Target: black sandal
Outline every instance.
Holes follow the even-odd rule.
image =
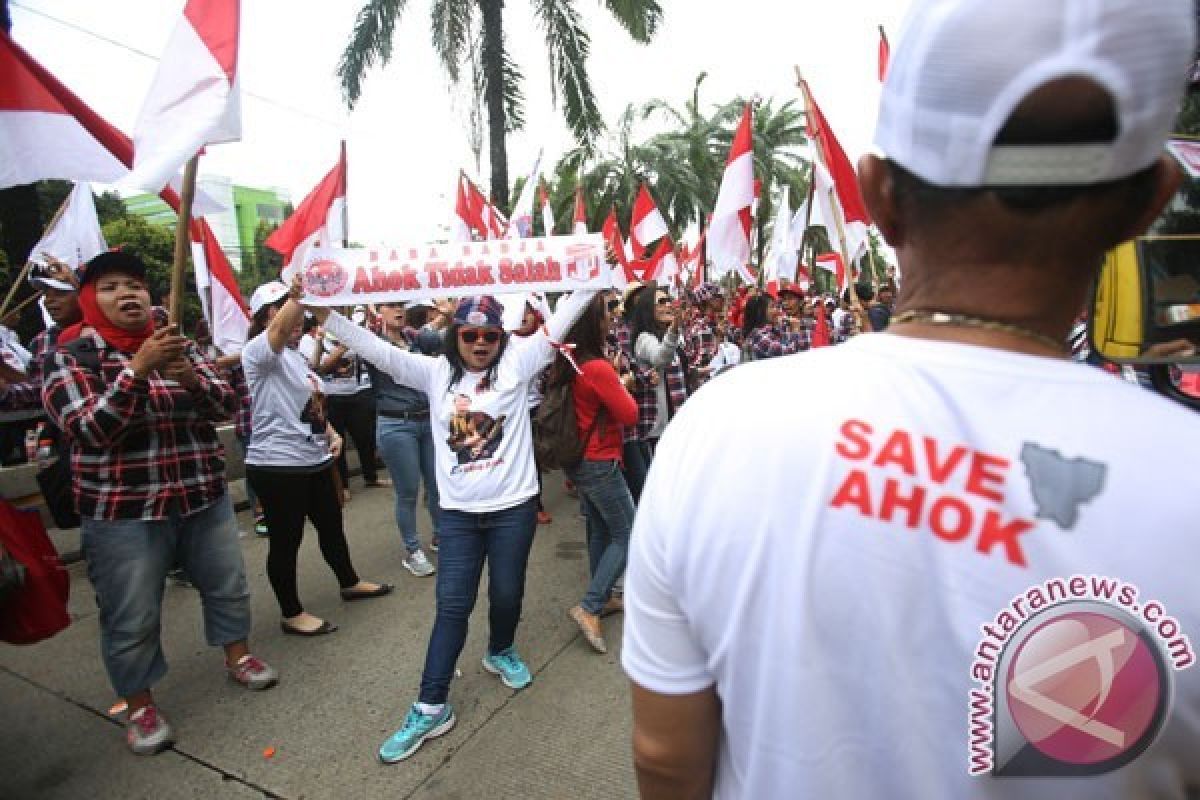
[[[310,631],[303,630],[292,626],[283,621],[280,622],[280,626],[284,634],[306,637],[312,637],[324,635],[332,633],[338,630],[338,626],[324,619],[319,627]]]
[[[348,602],[385,596],[391,593],[394,587],[392,585],[384,583],[379,585],[376,589],[370,590],[342,589],[341,594],[342,599]]]

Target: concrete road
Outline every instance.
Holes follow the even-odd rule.
[[[415,697],[434,608],[434,578],[417,579],[401,567],[402,549],[393,518],[391,489],[363,489],[357,478],[345,516],[352,555],[362,577],[395,583],[399,589],[390,597],[345,605],[309,529],[300,556],[301,596],[310,611],[339,623],[338,633],[312,640],[283,636],[278,627],[279,612],[265,575],[266,540],[251,535],[242,542],[253,592],[254,650],[281,670],[282,684],[265,693],[249,693],[223,676],[220,652],[204,644],[197,594],[169,584],[165,594],[163,641],[171,670],[156,689],[157,701],[175,729],[177,745],[156,757],[135,757],[124,748],[122,727],[106,713],[115,700],[100,662],[96,607],[82,564],[71,566],[71,627],[53,639],[25,649],[0,644],[0,707],[5,721],[0,739],[0,798],[421,798],[526,798],[606,800],[636,796],[630,754],[628,688],[619,666],[620,616],[604,621],[611,653],[597,656],[580,638],[565,611],[581,597],[587,572],[582,527],[575,501],[564,494],[558,474],[547,481],[546,502],[556,521],[539,529],[532,554],[518,646],[536,676],[531,687],[515,694],[479,666],[486,642],[486,578],[451,694],[458,727],[402,764],[383,767],[376,758],[377,745],[397,727]],[[421,512],[422,540],[428,541],[429,523]]]

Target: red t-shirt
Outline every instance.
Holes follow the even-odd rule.
[[[602,407],[607,410],[587,442],[584,455],[585,460],[621,460],[623,445],[623,427],[633,427],[637,422],[638,411],[636,402],[621,382],[613,366],[604,359],[594,359],[581,365],[582,375],[577,375],[574,385],[576,417],[581,440],[593,426],[598,410]]]

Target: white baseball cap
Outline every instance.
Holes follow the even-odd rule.
[[[251,315],[255,315],[263,308],[275,303],[288,294],[289,289],[285,284],[279,281],[271,281],[256,288],[251,297],[250,304]]]
[[[933,185],[950,187],[1057,186],[1087,185],[1123,179],[1151,166],[1161,153],[1180,105],[1195,46],[1196,26],[1194,0],[915,0],[894,50],[883,92],[874,144],[884,156]],[[1111,143],[1051,145],[993,145],[997,136],[1021,102],[1048,82],[1069,77],[1090,78],[1110,93],[1117,113],[1118,135]]]

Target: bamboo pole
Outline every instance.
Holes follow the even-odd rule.
[[[16,293],[27,277],[34,263],[31,252],[16,279],[11,286],[4,300],[0,305],[0,320],[8,315],[10,305]],[[69,194],[66,200],[61,204],[50,221],[43,230],[43,237],[53,229],[61,219],[69,204],[71,198]],[[28,303],[22,303],[18,310],[25,307]]]
[[[168,305],[168,314],[169,324],[181,325],[183,285],[185,268],[191,243],[190,233],[191,215],[199,157],[197,153],[188,161],[185,167],[180,194],[180,199]]]

